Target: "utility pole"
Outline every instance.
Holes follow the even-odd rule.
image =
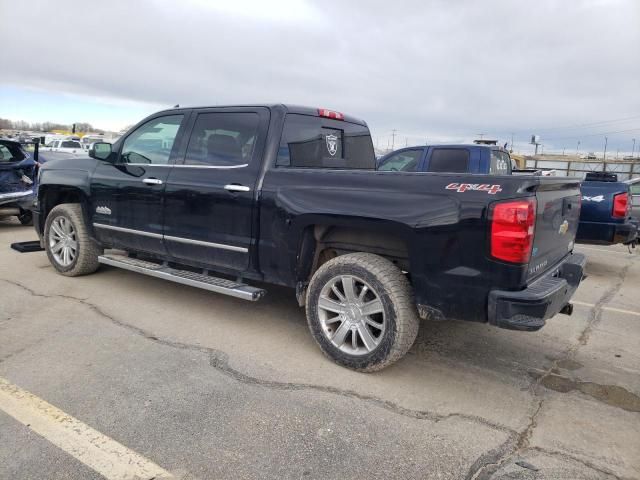
[[[605,136],[604,138],[605,138],[604,150],[603,157],[603,161],[607,162],[606,161],[606,153],[607,149],[608,137]]]
[[[512,131],[511,136],[510,153],[513,153],[513,144],[514,138],[514,134]]]
[[[562,156],[565,156],[565,147],[563,147],[562,154]]]
[[[486,136],[486,133],[478,133],[475,135],[479,135],[480,136],[480,140],[482,140],[485,134]]]
[[[405,147],[408,147],[408,137],[405,137]]]
[[[392,150],[395,150],[395,138],[397,130],[395,129],[393,129],[392,132],[392,147],[391,145]]]
[[[577,142],[576,152],[576,156],[580,155],[579,154],[579,151],[580,141]]]
[[[616,152],[616,161],[618,159],[619,153],[619,147]]]
[[[634,157],[635,147],[636,139],[634,138],[632,139],[633,143],[631,155],[632,160]]]

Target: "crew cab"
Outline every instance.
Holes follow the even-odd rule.
[[[579,225],[575,242],[587,244],[598,244],[602,245],[625,244],[636,245],[638,234],[638,220],[631,216],[632,202],[632,197],[629,183],[617,181],[617,174],[605,172],[590,172],[585,175],[585,180],[582,184],[582,206]]]
[[[141,121],[113,144],[95,143],[87,159],[66,159],[47,162],[40,170],[35,226],[52,266],[62,275],[75,276],[92,273],[104,264],[248,300],[259,300],[267,291],[251,285],[260,282],[289,287],[306,314],[310,331],[322,351],[337,363],[361,371],[379,370],[401,358],[411,348],[418,331],[419,317],[487,322],[498,327],[531,331],[540,329],[555,313],[571,313],[570,299],[582,279],[585,257],[572,251],[581,204],[578,179],[496,175],[377,171],[371,135],[365,122],[332,110],[282,105],[176,108],[160,112]]]
[[[412,171],[504,175],[510,175],[515,169],[509,153],[500,146],[492,145],[464,144],[444,144],[440,145],[417,146],[404,148],[389,153],[378,160],[378,171]]]

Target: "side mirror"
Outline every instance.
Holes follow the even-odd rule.
[[[112,146],[110,143],[100,142],[95,142],[89,150],[89,157],[94,158],[100,160],[107,160],[110,156],[112,152]]]

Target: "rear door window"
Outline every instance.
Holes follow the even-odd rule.
[[[435,148],[432,153],[430,159],[428,169],[429,172],[464,173],[468,172],[469,164],[469,150],[464,148],[455,149],[453,148]]]
[[[193,128],[186,154],[185,165],[194,165],[228,167],[246,166],[250,163],[253,152],[259,125],[259,115],[251,112],[220,112],[216,113],[199,113]]]
[[[313,116],[296,114],[287,114],[276,163],[276,167],[311,168],[349,169],[376,169],[376,161],[370,134],[366,126],[348,122]]]
[[[415,171],[423,149],[416,149],[414,150],[406,150],[391,155],[382,161],[378,166],[378,170],[383,171]]]

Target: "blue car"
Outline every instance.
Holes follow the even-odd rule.
[[[0,218],[16,216],[23,225],[28,225],[32,223],[32,214],[31,209],[34,199],[34,185],[36,178],[37,163],[33,156],[22,147],[20,143],[12,140],[0,139]]]
[[[441,145],[417,146],[396,150],[380,158],[377,163],[377,170],[382,171],[413,171],[453,173],[503,175],[510,175],[514,169],[512,161],[508,152],[500,146],[494,145],[462,144],[454,145],[445,144]]]

